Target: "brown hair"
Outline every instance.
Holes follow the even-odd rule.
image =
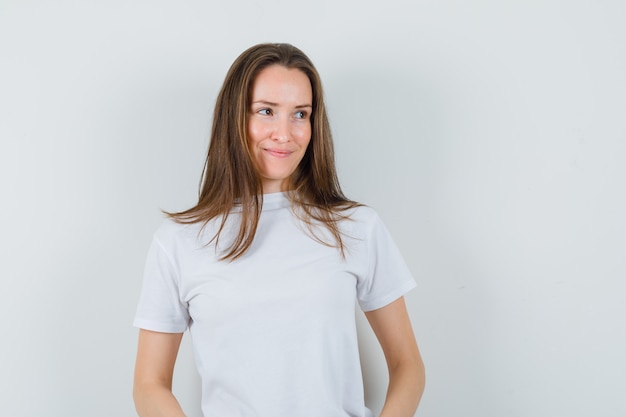
[[[341,191],[335,168],[332,138],[323,98],[321,80],[317,71],[308,57],[299,49],[289,44],[258,44],[243,52],[230,67],[215,104],[210,143],[201,179],[198,203],[190,209],[176,213],[165,213],[179,223],[193,223],[202,222],[204,227],[211,219],[221,217],[220,227],[211,241],[218,242],[230,212],[236,204],[241,205],[241,220],[238,233],[230,246],[222,256],[221,260],[234,260],[243,255],[253,242],[262,208],[262,187],[261,180],[254,166],[248,145],[247,124],[253,84],[260,71],[272,65],[278,65],[302,71],[309,78],[312,89],[311,139],[304,157],[290,179],[290,197],[294,211],[306,224],[313,237],[322,243],[337,247],[344,255],[344,247],[338,222],[348,217],[342,211],[359,205],[347,199]],[[314,231],[314,224],[322,223],[334,238],[335,244],[323,241]]]

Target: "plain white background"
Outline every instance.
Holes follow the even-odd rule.
[[[0,416],[133,416],[131,389],[137,329],[131,328],[147,246],[162,217],[158,209],[180,210],[194,203],[209,132],[212,105],[230,62],[249,45],[267,41],[291,42],[303,49],[315,62],[323,78],[335,138],[339,172],[346,194],[377,209],[393,234],[420,285],[406,298],[427,367],[428,384],[418,416],[469,417],[626,416],[626,67],[626,4],[620,0],[451,1],[222,1],[0,1],[0,226],[2,266],[0,312],[3,333],[0,348]],[[377,411],[383,402],[386,371],[379,347],[359,314],[368,403]],[[199,417],[197,378],[187,339],[177,368],[175,388],[190,417]]]

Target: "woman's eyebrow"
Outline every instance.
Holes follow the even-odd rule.
[[[253,105],[260,104],[270,106],[277,106],[280,104],[265,100],[258,100],[252,102]],[[303,104],[295,106],[295,108],[299,109],[304,108],[312,108],[312,105],[310,104]]]
[[[277,106],[278,104],[276,103],[264,100],[256,100],[258,101],[253,101],[252,104],[262,104],[272,106]]]

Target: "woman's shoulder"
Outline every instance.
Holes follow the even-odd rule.
[[[369,224],[373,222],[378,221],[379,216],[376,210],[370,206],[363,204],[359,203],[354,207],[350,208],[346,210],[345,214],[349,219],[360,223],[364,223]]]
[[[163,220],[154,233],[154,238],[162,244],[166,245],[182,241],[196,241],[202,233],[203,231],[202,223],[181,223],[170,217],[163,219]]]
[[[356,237],[364,238],[369,235],[373,229],[374,229],[382,222],[378,213],[375,209],[367,205],[361,204],[346,210],[341,214],[346,217],[343,223],[343,231],[349,235]]]

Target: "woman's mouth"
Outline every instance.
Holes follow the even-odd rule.
[[[291,155],[292,153],[293,152],[288,150],[276,149],[267,148],[263,150],[268,153],[270,155],[277,158],[285,158]]]

